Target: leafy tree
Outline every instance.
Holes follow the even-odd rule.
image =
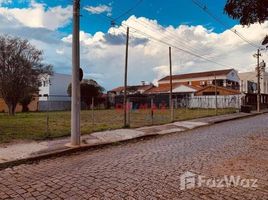
[[[248,25],[252,24],[256,22],[262,23],[266,20],[268,19],[268,1],[266,0],[227,0],[227,2],[224,9],[225,13],[230,17],[234,19],[238,19],[239,20],[241,25]]]
[[[80,84],[81,97],[81,101],[85,103],[89,108],[92,103],[92,99],[94,96],[94,103],[98,105],[99,104],[103,101],[102,100],[100,97],[104,91],[104,88],[98,84],[95,80],[89,79],[91,80],[83,80]],[[68,87],[67,92],[69,95],[70,97],[71,95],[72,88],[71,84]]]
[[[0,95],[4,100],[8,107],[9,111],[9,115],[14,115],[15,111],[16,105],[26,97],[38,91],[39,79],[42,74],[52,74],[52,65],[46,65],[42,63],[43,58],[42,55],[42,51],[38,50],[33,46],[26,40],[17,37],[5,36],[0,36]]]

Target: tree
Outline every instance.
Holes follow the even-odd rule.
[[[268,1],[266,0],[227,0],[227,2],[224,9],[225,13],[230,17],[234,19],[238,19],[239,20],[241,25],[248,25],[252,24],[256,22],[262,23],[266,20],[268,19]]]
[[[17,37],[5,36],[0,36],[0,95],[4,100],[8,107],[9,111],[9,115],[14,115],[15,111],[16,105],[26,97],[38,91],[39,79],[42,74],[52,74],[52,65],[46,65],[42,63],[43,59],[42,55],[42,51],[38,50],[33,46],[26,40]]]
[[[29,93],[29,94],[22,98],[19,102],[22,106],[22,112],[28,112],[29,110],[28,106],[32,101],[34,97],[35,96],[31,93]]]
[[[91,79],[89,80],[83,80],[80,84],[81,97],[81,101],[85,103],[88,106],[86,107],[90,107],[90,106],[92,102],[92,98],[94,97],[94,103],[98,104],[102,102],[102,101],[100,97],[102,94],[104,90],[105,89],[101,86],[95,81]],[[71,95],[71,88],[72,90],[71,83],[68,87],[67,92],[69,95],[70,97]]]

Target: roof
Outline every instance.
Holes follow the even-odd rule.
[[[166,93],[170,91],[170,84],[162,84],[157,87],[154,87],[146,91],[147,95],[149,93]],[[181,83],[173,83],[172,85],[173,89],[174,89],[180,86],[185,86],[191,88],[195,90],[199,90],[200,88],[201,87],[197,87]]]
[[[217,86],[217,89],[219,89],[227,91],[234,94],[240,94],[240,91],[238,90],[230,89],[225,87]],[[197,93],[201,92],[211,87],[215,88],[215,85],[210,85],[208,86],[207,86],[201,89],[196,92]]]
[[[172,78],[173,79],[179,79],[196,78],[202,77],[215,76],[226,75],[230,73],[233,69],[226,69],[222,70],[210,71],[200,72],[184,74],[173,75]],[[163,78],[158,81],[166,81],[170,79],[170,76],[167,76]]]
[[[147,85],[141,85],[127,86],[127,91],[134,92],[139,90],[143,90],[145,91],[153,87],[153,85],[151,84]],[[123,92],[124,90],[124,86],[120,86],[120,87],[115,88],[109,91],[110,92]]]

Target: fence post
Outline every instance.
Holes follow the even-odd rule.
[[[127,127],[130,127],[130,101],[128,97],[127,100],[126,106],[127,112]]]
[[[94,116],[95,118],[94,113],[94,97],[92,97],[92,102],[91,106],[92,114],[92,123],[93,129],[94,131],[95,121]]]
[[[239,94],[238,96],[237,94],[238,107],[238,114],[240,111],[240,99],[241,99]]]
[[[153,98],[151,98],[151,125],[153,125],[153,121],[154,113],[153,108],[154,110],[153,105]]]
[[[47,96],[47,105],[46,120],[46,136],[49,137],[50,136],[49,131],[49,115],[50,105],[49,96]]]

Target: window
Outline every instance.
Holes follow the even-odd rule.
[[[200,85],[202,86],[206,85],[206,82],[204,81],[200,81]]]

